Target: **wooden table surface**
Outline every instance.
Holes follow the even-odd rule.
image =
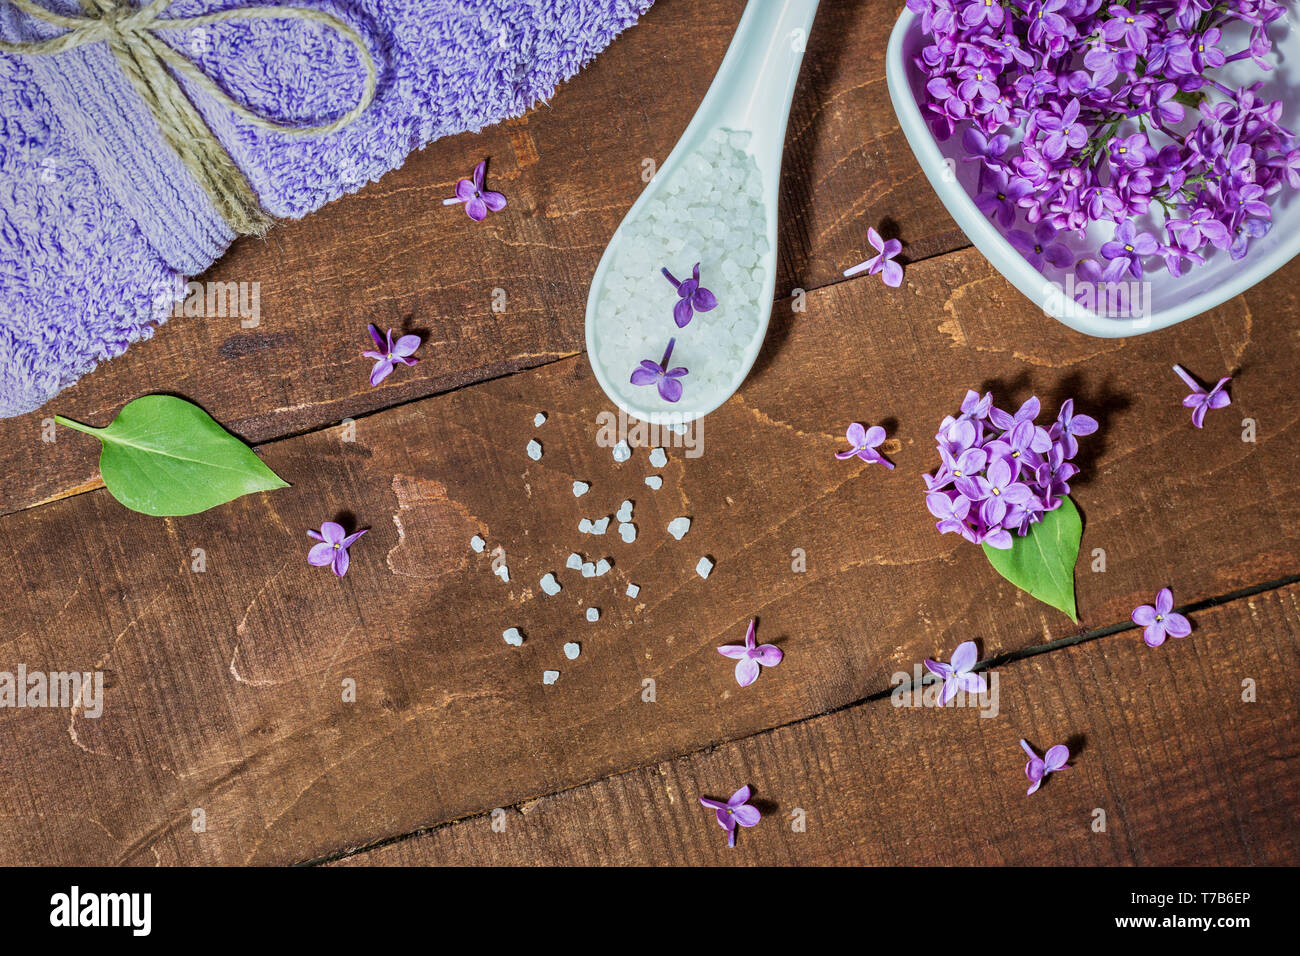
[[[1084,338],[1038,312],[971,248],[926,183],[898,128],[883,78],[886,37],[902,3],[823,0],[795,97],[783,167],[778,296],[764,353],[740,392],[707,420],[701,458],[671,450],[660,491],[645,487],[646,450],[620,465],[596,441],[598,414],[610,409],[582,352],[585,292],[605,243],[641,188],[643,159],[664,160],[706,89],[743,6],[740,0],[663,0],[587,69],[522,119],[432,144],[381,181],[261,240],[242,240],[204,279],[261,283],[261,325],[244,330],[234,318],[175,319],[34,414],[0,422],[0,584],[5,613],[0,670],[104,670],[105,711],[0,710],[0,863],[874,863],[1259,864],[1300,862],[1296,671],[1300,641],[1300,431],[1300,261],[1202,317],[1128,341]],[[992,388],[1004,406],[1038,393],[1050,411],[1069,396],[1103,426],[1084,446],[1074,497],[1085,517],[1076,624],[1004,583],[971,546],[935,532],[919,477],[935,465],[932,433],[969,387]],[[96,444],[64,430],[45,443],[41,420],[55,413],[102,425],[129,399],[157,390],[186,395],[251,444],[292,487],[184,518],[153,519],[124,510],[98,483]],[[970,638],[999,675],[999,713],[893,707],[891,677]],[[345,580],[306,564],[307,529],[340,515],[368,529]],[[421,333],[421,363],[369,388],[365,323]],[[1147,649],[1128,614],[1167,584],[1196,625],[1192,637]],[[440,201],[482,156],[510,206],[478,225]],[[786,659],[743,690],[714,647],[741,641],[751,616]],[[726,794],[749,783],[765,818],[732,848],[697,798]],[[1173,362],[1209,380],[1232,373],[1232,405],[1192,429]],[[839,273],[867,256],[868,225],[904,241],[904,286]],[[888,424],[893,471],[833,457],[851,420]],[[1021,736],[1041,748],[1068,740],[1074,765],[1026,798]],[[578,535],[578,518],[612,514],[624,497],[635,501],[636,543]],[[615,560],[609,576],[584,580],[562,566],[570,550]],[[473,533],[507,549],[509,584],[467,545]],[[677,514],[694,519],[681,543],[663,531]],[[563,592],[544,597],[538,578],[559,571]],[[699,555],[717,561],[707,582],[693,572]],[[513,625],[528,637],[518,649],[500,638]],[[546,451],[536,463],[523,450],[535,436]]]

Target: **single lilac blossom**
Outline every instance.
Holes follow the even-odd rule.
[[[308,563],[314,566],[331,565],[334,572],[340,578],[345,575],[349,567],[350,561],[348,548],[369,529],[363,529],[351,535],[346,535],[343,527],[335,522],[327,521],[322,524],[320,532],[309,530],[308,535],[319,542],[310,549],[308,556]]]
[[[673,310],[675,324],[682,329],[689,324],[695,312],[709,312],[719,304],[713,293],[700,285],[700,262],[694,265],[691,279],[679,281],[666,268],[662,268],[662,273],[676,288],[679,299]]]
[[[416,335],[410,334],[402,336],[394,342],[392,328],[387,331],[386,339],[380,335],[379,330],[373,323],[368,326],[369,333],[376,346],[376,350],[368,350],[363,353],[364,357],[373,359],[376,363],[372,370],[369,381],[371,386],[376,386],[391,374],[398,362],[411,367],[419,361],[411,357],[421,344],[420,338]]]
[[[1231,376],[1225,376],[1208,392],[1188,373],[1179,365],[1175,365],[1172,370],[1192,389],[1192,393],[1184,397],[1182,405],[1193,409],[1192,420],[1195,427],[1202,428],[1207,410],[1222,408],[1230,404],[1231,399],[1227,392],[1223,390],[1226,384],[1231,380]]]
[[[445,205],[465,203],[467,216],[478,223],[485,219],[488,211],[499,211],[507,205],[506,197],[498,192],[484,190],[486,160],[476,165],[471,179],[460,179],[457,183],[455,191],[456,195],[443,201]]]
[[[1135,223],[1131,220],[1127,220],[1118,227],[1112,241],[1103,244],[1100,251],[1103,257],[1113,261],[1124,260],[1128,271],[1140,281],[1143,277],[1142,257],[1155,254],[1160,246],[1157,241],[1151,234],[1138,232]]]
[[[1061,441],[1065,445],[1067,458],[1074,458],[1078,452],[1077,438],[1095,433],[1100,425],[1092,416],[1074,414],[1074,402],[1072,398],[1062,403],[1057,422],[1052,426],[1049,434],[1053,441]]]
[[[892,470],[895,466],[883,457],[876,449],[886,438],[885,430],[879,426],[872,426],[869,430],[859,423],[854,422],[847,429],[846,438],[851,447],[845,451],[836,453],[836,457],[842,460],[856,456],[869,463],[879,463]]]
[[[670,338],[661,363],[655,363],[650,360],[642,360],[638,367],[631,374],[630,383],[638,386],[657,385],[660,397],[667,402],[678,402],[682,396],[683,384],[680,379],[689,374],[686,367],[667,369],[676,338]]]
[[[1067,769],[1067,763],[1070,755],[1067,746],[1059,744],[1051,747],[1041,759],[1025,740],[1021,739],[1020,744],[1030,758],[1026,765],[1025,772],[1031,783],[1026,795],[1031,795],[1037,791],[1048,774],[1063,769]]]
[[[735,675],[738,684],[742,687],[749,686],[757,680],[762,667],[776,667],[783,658],[783,652],[774,644],[756,645],[755,622],[751,619],[746,633],[744,645],[724,645],[717,648],[718,652],[723,656],[737,660]]]
[[[752,789],[747,785],[738,789],[726,802],[701,796],[700,801],[703,806],[716,810],[716,820],[728,833],[728,847],[735,847],[736,826],[751,827],[755,826],[760,822],[761,814],[757,808],[749,804]]]
[[[984,693],[987,688],[985,677],[970,672],[977,662],[977,650],[975,642],[967,641],[960,644],[954,652],[950,664],[926,659],[924,663],[926,668],[942,680],[943,684],[939,699],[939,706],[945,706],[960,690],[970,694]]]
[[[843,274],[847,278],[865,271],[870,275],[882,274],[882,279],[886,285],[899,288],[903,279],[903,266],[892,259],[902,250],[902,243],[896,239],[885,241],[873,227],[868,227],[868,239],[879,254],[847,270]]]
[[[1142,605],[1134,609],[1132,616],[1133,622],[1144,628],[1144,642],[1151,647],[1157,647],[1163,644],[1167,637],[1182,638],[1191,633],[1191,624],[1185,616],[1173,612],[1173,597],[1171,589],[1166,587],[1160,590],[1156,597],[1155,605]]]

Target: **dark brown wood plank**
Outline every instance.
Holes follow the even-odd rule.
[[[1296,463],[1297,264],[1203,318],[1129,341],[1086,339],[1033,312],[974,250],[913,265],[899,291],[871,282],[840,283],[810,295],[806,315],[778,309],[766,351],[739,395],[706,419],[702,458],[671,451],[662,491],[648,491],[644,449],[620,467],[596,441],[598,414],[609,408],[580,356],[359,420],[352,444],[336,428],[276,442],[261,451],[293,488],[238,501],[203,515],[161,521],[126,512],[101,490],[0,519],[0,581],[9,627],[2,664],[110,670],[114,687],[98,720],[57,711],[4,710],[0,722],[12,769],[0,781],[0,855],[4,862],[285,862],[312,858],[657,762],[858,701],[887,686],[890,674],[975,637],[994,655],[1077,633],[1066,618],[1016,593],[967,544],[937,535],[923,504],[920,474],[935,465],[931,434],[968,385],[990,386],[1008,403],[1038,392],[1052,408],[1068,394],[1104,424],[1082,457],[1088,476],[1074,490],[1087,524],[1078,581],[1082,628],[1114,624],[1166,583],[1187,603],[1300,572],[1300,502],[1288,493]],[[763,637],[785,646],[788,660],[753,693],[740,693],[714,646],[737,641],[755,614]],[[340,514],[371,533],[359,542],[346,580],[305,565],[306,529]],[[1176,359],[1206,379],[1233,370],[1232,405],[1195,431],[1169,365]],[[889,423],[894,471],[833,458],[850,419]],[[637,543],[578,535],[578,518],[611,514],[624,497],[636,501]],[[593,582],[561,570],[562,594],[544,598],[537,579],[562,567],[569,550],[615,558],[615,571]],[[506,548],[512,581],[500,582],[466,544],[475,532]],[[680,543],[664,534],[667,521],[685,513],[695,524]],[[506,647],[499,634],[514,625],[529,636],[523,648]],[[707,583],[691,570],[702,554],[718,561]],[[659,703],[640,703],[643,679],[657,681]],[[1108,570],[1092,574],[1088,554],[1105,547]],[[357,681],[358,703],[340,703],[342,680]],[[1257,420],[1257,442],[1240,441],[1242,418]],[[206,809],[208,832],[191,832],[193,808]],[[582,658],[566,662],[561,644],[581,640]],[[537,436],[545,457],[530,463],[523,448]],[[193,549],[206,551],[207,571],[191,571]],[[593,483],[585,499],[572,498],[574,478]],[[793,549],[806,552],[807,572],[792,571]],[[643,588],[635,603],[621,596],[628,580]],[[604,612],[597,625],[582,619],[589,602]],[[542,669],[555,667],[561,680],[544,688]]]
[[[1150,650],[1134,630],[1001,666],[998,673],[998,713],[985,719],[976,709],[902,709],[882,699],[513,807],[457,823],[345,859],[347,865],[1195,865],[1295,865],[1300,858],[1300,757],[1295,750],[1297,693],[1284,676],[1300,664],[1300,588],[1294,585],[1201,612],[1192,637]],[[765,818],[740,834],[733,850],[698,797],[724,796],[748,783]],[[1021,735],[1041,748],[1070,740],[1072,767],[1051,776],[1037,794],[1027,797]],[[1256,681],[1256,701],[1243,702],[1243,680]],[[804,830],[793,827],[802,810]]]
[[[104,420],[133,397],[156,390],[184,394],[249,442],[259,443],[573,354],[583,349],[583,319],[589,282],[608,238],[643,187],[643,159],[662,163],[708,87],[744,5],[739,0],[659,0],[647,16],[553,98],[518,121],[433,143],[384,178],[298,222],[281,225],[264,241],[242,240],[204,278],[214,281],[260,283],[260,326],[242,330],[239,318],[178,318],[33,414],[0,422],[0,514],[85,489],[96,479],[94,460],[64,444],[41,442],[42,421],[56,412],[78,419]],[[915,163],[895,120],[885,87],[883,53],[897,3],[875,5],[827,0],[818,13],[791,119],[784,166],[779,290],[820,287],[866,254],[866,226],[890,221],[916,258],[966,244]],[[423,334],[422,363],[370,389],[365,325],[369,322]],[[479,225],[440,202],[481,157],[490,157],[490,184],[509,195],[509,208]],[[506,312],[493,312],[494,290],[504,291]]]

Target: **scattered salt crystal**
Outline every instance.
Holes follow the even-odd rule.
[[[538,412],[534,417],[533,422],[535,427],[540,427],[547,419],[546,413]]]
[[[586,611],[586,619],[590,622],[594,622],[598,621],[600,614],[600,610],[594,607],[589,607]]]
[[[662,477],[655,475],[650,475],[645,478],[645,484],[655,491],[662,487],[663,481]]]
[[[577,570],[581,569],[583,561],[580,554],[575,553],[571,553],[566,561],[566,567],[570,569]]]
[[[527,447],[527,454],[534,461],[539,460],[542,456],[542,445],[534,439],[529,441]]]
[[[602,576],[608,572],[613,565],[609,559],[602,558],[595,564],[595,576]]]
[[[593,525],[590,519],[584,517],[580,520],[578,528],[580,533],[588,534],[591,533]]]
[[[667,530],[675,539],[680,540],[688,532],[691,522],[689,517],[678,517],[669,522]]]
[[[613,449],[612,454],[615,461],[621,463],[627,461],[631,455],[631,450],[626,441],[621,439]]]
[[[601,535],[605,534],[610,523],[611,519],[607,516],[600,519],[591,524],[591,534],[596,535]]]
[[[634,524],[624,522],[619,525],[619,532],[622,539],[625,543],[631,543],[636,540],[637,530]]]
[[[625,523],[631,521],[633,516],[633,503],[629,500],[622,501],[622,503],[615,516],[620,523]]]
[[[702,579],[707,579],[715,564],[707,557],[701,557],[695,569],[697,573]]]
[[[657,468],[661,468],[665,466],[667,462],[667,455],[661,447],[656,447],[650,452],[649,459],[652,466]]]
[[[629,583],[626,590],[626,595],[631,598],[636,598],[639,594],[640,589],[639,586],[633,583]]]
[[[574,481],[572,488],[574,497],[576,498],[586,494],[590,487],[589,483],[581,481]]]
[[[508,583],[509,579],[508,565],[502,564],[495,569],[494,573],[504,581]]]
[[[543,681],[544,685],[550,685],[555,683],[558,679],[560,675],[559,671],[555,670],[544,670],[543,675]]]
[[[477,553],[482,553],[485,548],[485,542],[483,538],[476,534],[471,538],[470,543],[471,549]]]
[[[576,642],[566,642],[563,647],[564,654],[569,660],[573,660],[577,659],[581,651],[580,644]]]
[[[562,588],[556,580],[553,573],[548,572],[540,580],[540,586],[545,593],[552,596],[560,592]]]
[[[583,577],[594,577],[596,573],[596,565],[592,562],[584,562],[581,566],[581,572]]]
[[[522,646],[524,639],[517,627],[510,627],[504,631],[502,636],[506,643],[512,646]]]

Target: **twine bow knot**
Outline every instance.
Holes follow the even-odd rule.
[[[58,14],[30,0],[7,0],[24,13],[64,29],[62,34],[39,42],[0,42],[0,51],[29,55],[51,55],[101,41],[109,47],[123,72],[152,113],[166,139],[237,234],[265,234],[271,223],[246,179],[213,134],[174,77],[171,70],[251,124],[264,129],[295,135],[322,135],[338,131],[355,121],[373,101],[377,80],[377,67],[363,39],[349,24],[332,14],[316,9],[275,5],[234,8],[192,17],[166,18],[160,16],[173,0],[152,0],[139,8],[126,0],[79,0],[84,16]],[[330,28],[355,48],[367,75],[362,93],[355,107],[332,122],[311,126],[284,125],[247,108],[227,94],[214,81],[157,35],[159,31],[188,29],[241,20],[278,19],[316,22]]]

